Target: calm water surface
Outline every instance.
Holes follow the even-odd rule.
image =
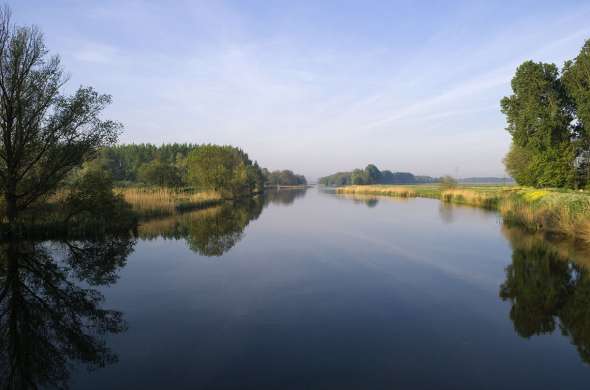
[[[0,308],[16,308],[24,330],[9,331],[11,315],[4,315],[0,363],[8,368],[8,348],[16,345],[23,351],[21,373],[40,384],[63,381],[76,389],[399,389],[586,389],[590,382],[590,277],[583,264],[588,258],[584,252],[561,243],[553,243],[502,225],[496,214],[473,208],[444,206],[432,199],[404,200],[342,197],[312,189],[269,193],[269,197],[147,222],[140,227],[137,239],[69,243],[20,243],[3,248],[4,259],[21,258],[17,265],[7,266],[0,282],[11,288]],[[22,265],[41,263],[45,269],[31,270]],[[20,297],[16,286],[31,286]]]

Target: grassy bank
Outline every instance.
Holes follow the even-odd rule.
[[[125,188],[117,188],[115,191],[123,196],[124,200],[129,203],[136,214],[141,217],[147,217],[173,215],[180,211],[196,210],[218,205],[224,201],[218,193],[210,191],[177,190],[168,188],[158,187],[127,187]]]
[[[486,208],[499,211],[504,221],[509,224],[520,225],[530,230],[561,234],[590,243],[590,194],[586,192],[540,189],[512,186],[507,187],[499,186],[462,186],[455,188],[444,188],[434,185],[397,186],[381,185],[369,185],[367,186],[350,186],[338,188],[336,192],[340,194],[356,194],[380,196],[391,196],[404,198],[417,197],[435,198],[448,203],[460,204]]]

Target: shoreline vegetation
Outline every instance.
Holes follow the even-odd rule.
[[[450,188],[440,185],[359,185],[339,187],[335,189],[337,194],[383,196],[405,198],[414,198],[418,197],[438,199],[445,203],[473,206],[498,211],[504,223],[520,226],[530,231],[562,235],[581,242],[590,243],[590,193],[559,189],[537,189],[528,187],[483,185],[479,186],[463,186]]]
[[[131,207],[131,209],[139,219],[147,219],[155,217],[170,216],[183,212],[200,210],[214,207],[219,205],[226,201],[220,194],[214,191],[194,191],[190,189],[176,189],[164,187],[146,186],[148,187],[119,187],[112,190],[121,196]]]
[[[201,191],[188,188],[174,188],[150,186],[136,186],[132,187],[116,187],[112,191],[119,196],[130,206],[131,210],[138,219],[143,220],[148,220],[159,217],[172,217],[176,215],[188,212],[204,210],[217,207],[229,202],[240,202],[264,193],[264,192],[255,193],[238,198],[224,198],[218,192],[202,190]],[[302,185],[266,185],[264,189],[273,190],[300,190],[309,188],[314,186],[307,184]]]

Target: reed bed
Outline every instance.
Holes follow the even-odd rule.
[[[501,198],[501,192],[493,192],[479,191],[471,189],[462,189],[458,188],[456,189],[449,189],[441,191],[440,199],[447,203],[463,204],[480,207],[488,209],[496,209]]]
[[[336,192],[342,194],[350,194],[386,196],[402,197],[403,198],[416,197],[417,193],[412,189],[408,187],[399,186],[368,186],[354,185],[352,186],[342,187],[337,189]]]
[[[172,215],[180,211],[203,208],[216,205],[222,202],[222,197],[218,193],[211,191],[199,191],[153,187],[134,187],[130,188],[117,188],[115,191],[123,196],[124,200],[131,204],[133,210],[141,216]]]
[[[421,197],[436,198],[446,203],[469,205],[494,210],[498,210],[504,222],[508,224],[520,225],[530,230],[562,234],[578,240],[590,243],[590,193],[583,192],[543,189],[537,189],[513,186],[506,187],[494,186],[470,186],[451,188],[430,185],[424,186],[417,185],[411,186],[370,185],[366,186],[350,186],[338,188],[336,193],[353,195],[357,194],[391,196],[396,197]]]

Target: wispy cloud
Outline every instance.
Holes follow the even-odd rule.
[[[39,24],[50,41],[52,50],[62,53],[74,84],[90,84],[113,95],[115,103],[107,113],[126,124],[123,142],[170,142],[179,141],[232,143],[244,148],[263,165],[273,168],[287,167],[316,177],[337,169],[347,169],[376,161],[382,168],[411,170],[436,175],[455,172],[458,166],[465,175],[503,175],[502,157],[509,144],[498,100],[510,92],[510,80],[517,65],[527,59],[560,63],[576,55],[585,38],[590,37],[590,27],[586,27],[590,8],[575,2],[564,2],[559,8],[538,6],[532,9],[519,5],[463,2],[404,6],[394,2],[341,4],[336,15],[329,4],[301,2],[283,3],[280,7],[266,2],[183,1],[172,4],[138,1],[105,1],[98,4],[32,4],[14,3],[15,14],[23,14],[23,21]]]

